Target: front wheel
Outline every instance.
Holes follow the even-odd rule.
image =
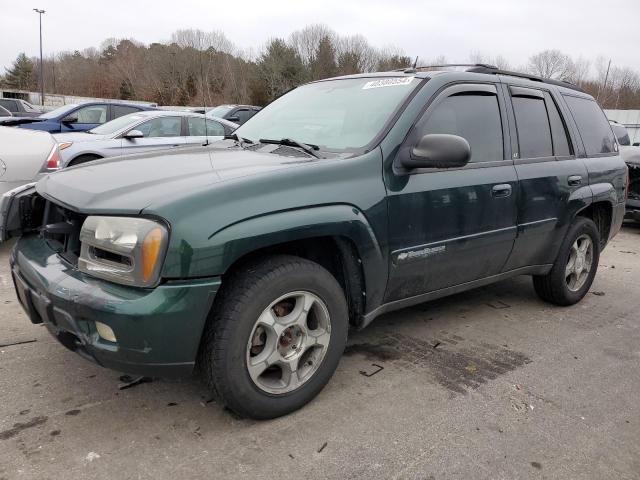
[[[303,406],[317,395],[334,373],[346,344],[348,325],[348,311],[345,296],[338,282],[326,269],[315,263],[298,257],[280,255],[264,259],[241,270],[231,277],[216,302],[203,341],[201,361],[207,382],[224,404],[239,415],[259,419],[274,418],[291,412]]]
[[[586,294],[591,286],[597,270],[600,252],[600,237],[596,226],[592,220],[579,216],[571,225],[561,247],[557,259],[548,275],[542,276],[534,276],[533,281],[536,292],[545,301],[562,306],[572,305],[580,301]]]

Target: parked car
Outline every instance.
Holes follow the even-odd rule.
[[[238,125],[223,119],[205,119],[204,115],[187,112],[156,110],[129,114],[106,123],[86,132],[56,134],[54,137],[59,144],[61,153],[61,168],[88,162],[102,158],[184,146],[199,145],[222,139],[236,129]]]
[[[477,66],[467,71],[424,71],[418,69],[335,78],[306,84],[281,96],[228,138],[207,148],[189,148],[64,170],[45,177],[34,188],[13,199],[1,224],[7,236],[20,236],[10,260],[18,296],[32,323],[43,323],[62,344],[101,365],[121,371],[151,376],[190,375],[196,364],[223,405],[243,416],[267,419],[288,413],[311,401],[331,378],[345,347],[349,325],[362,329],[380,314],[519,275],[531,275],[537,295],[551,304],[567,306],[582,300],[593,282],[602,249],[621,227],[628,173],[605,115],[591,96],[569,84]]]
[[[98,102],[90,102],[81,104],[69,104],[37,116],[0,120],[0,125],[9,126],[16,126],[26,129],[46,131],[51,133],[70,132],[80,132],[89,130],[114,119],[130,113],[151,110],[155,110],[155,108],[143,105],[118,103]]]
[[[225,119],[235,123],[241,125],[263,108],[262,107],[247,105],[221,105],[207,111],[206,115],[211,118],[216,117]]]
[[[22,185],[38,180],[44,175],[59,168],[59,152],[56,143],[51,135],[45,132],[33,132],[5,127],[0,127],[0,195]]]
[[[610,121],[613,130],[618,140],[621,155],[629,169],[629,179],[628,196],[626,204],[626,218],[640,222],[640,146],[637,144],[631,145],[631,141],[625,126],[615,121]]]
[[[0,106],[0,117],[12,117],[12,113],[4,107]]]
[[[7,98],[0,98],[0,106],[11,112],[13,117],[32,117],[37,116],[43,113],[41,108],[33,105],[26,101],[21,99]]]

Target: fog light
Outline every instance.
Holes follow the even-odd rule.
[[[96,329],[100,337],[105,340],[112,342],[116,342],[116,337],[112,329],[107,325],[97,321],[95,323]]]

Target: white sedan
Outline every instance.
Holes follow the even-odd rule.
[[[86,132],[54,134],[54,136],[59,145],[61,156],[61,168],[77,165],[102,158],[154,151],[164,149],[207,144],[232,133],[238,125],[223,119],[213,119],[197,113],[174,111],[143,111],[122,116]]]
[[[0,196],[9,191],[22,185],[36,181],[47,173],[57,170],[59,166],[60,156],[57,144],[52,135],[46,132],[36,131],[7,127],[0,127]]]

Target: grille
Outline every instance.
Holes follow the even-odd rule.
[[[42,229],[41,231],[44,238],[47,242],[58,254],[62,258],[74,266],[76,266],[80,252],[80,231],[86,216],[79,214],[54,203],[50,201],[46,202]]]

